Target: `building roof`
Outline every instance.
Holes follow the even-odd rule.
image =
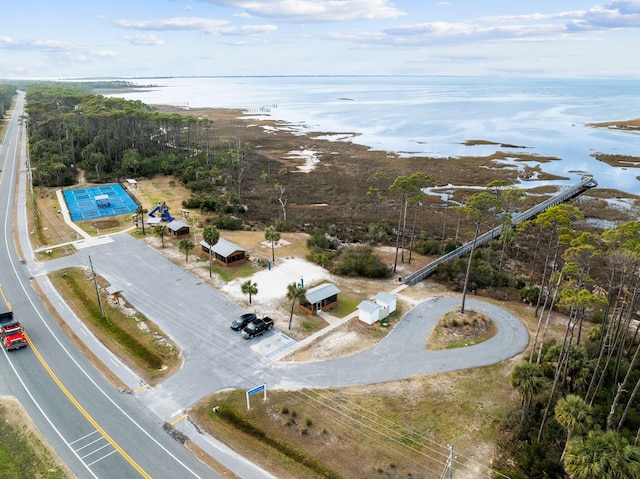
[[[380,292],[376,294],[375,299],[378,302],[384,304],[391,304],[395,302],[396,300],[396,296],[390,293],[386,292]]]
[[[209,249],[213,252],[218,254],[223,257],[227,257],[232,254],[239,251],[246,251],[245,249],[229,241],[222,238],[219,238],[218,242],[212,247],[205,241],[203,240],[199,243]]]
[[[306,296],[306,300],[310,303],[316,303],[339,293],[341,291],[334,285],[329,283],[325,283],[307,290]]]
[[[370,314],[379,309],[381,309],[381,306],[372,301],[368,300],[364,300],[358,305],[358,309]]]
[[[168,225],[168,229],[172,231],[177,231],[183,228],[189,228],[189,225],[183,222],[176,220],[172,220]]]

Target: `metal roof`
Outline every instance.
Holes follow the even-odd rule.
[[[189,225],[183,222],[176,220],[172,220],[168,225],[168,229],[172,231],[177,231],[182,228],[189,228]]]
[[[223,257],[227,257],[235,252],[241,251],[243,252],[247,250],[229,241],[222,238],[219,238],[218,242],[212,247],[205,241],[203,240],[199,243],[209,249],[213,252],[218,254]]]
[[[341,291],[334,285],[329,283],[325,283],[307,290],[306,297],[307,301],[313,304],[323,300],[339,293]]]
[[[372,301],[368,300],[364,300],[358,305],[358,309],[368,313],[372,313],[377,310],[382,308],[381,307],[381,306]]]
[[[386,292],[380,292],[376,294],[375,299],[378,303],[381,303],[387,305],[393,304],[396,300],[396,296],[390,293]]]

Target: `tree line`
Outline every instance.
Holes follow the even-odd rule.
[[[174,175],[195,193],[198,206],[213,211],[231,205],[231,210],[241,208],[240,201],[244,146],[226,141],[210,142],[212,122],[184,115],[159,113],[153,108],[141,102],[107,97],[87,92],[87,85],[38,83],[30,86],[26,92],[30,154],[35,185],[50,186],[67,186],[75,184],[81,171],[86,181],[96,183],[115,182],[125,178],[152,177],[158,175]]]
[[[8,109],[10,108],[13,97],[16,95],[17,91],[16,87],[12,85],[8,84],[0,84],[0,117],[4,117]]]

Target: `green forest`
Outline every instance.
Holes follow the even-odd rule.
[[[82,172],[85,181],[91,183],[119,182],[126,178],[151,178],[157,175],[173,175],[200,196],[194,206],[212,210],[227,204],[238,206],[242,149],[238,144],[234,149],[228,144],[209,144],[211,122],[177,114],[161,114],[142,102],[111,98],[89,93],[87,85],[42,83],[29,86],[26,95],[29,132],[30,157],[33,168],[33,181],[36,186],[67,186],[75,184]]]
[[[7,111],[11,105],[12,100],[16,93],[16,87],[12,85],[4,84],[0,84],[0,117],[4,117]]]
[[[622,223],[608,230],[588,226],[580,209],[570,204],[556,205],[532,220],[512,228],[507,213],[520,210],[525,192],[507,184],[495,182],[452,209],[450,221],[462,218],[472,235],[504,222],[504,234],[489,245],[472,250],[471,261],[462,259],[441,265],[433,278],[455,290],[526,302],[534,307],[538,324],[523,361],[514,367],[510,382],[520,396],[522,408],[503,422],[496,477],[593,479],[600,478],[640,478],[640,411],[637,400],[640,387],[640,326],[637,301],[640,284],[640,221]],[[87,182],[119,181],[125,178],[171,175],[194,191],[193,207],[210,211],[241,212],[241,188],[246,150],[242,145],[211,141],[211,122],[180,115],[160,114],[141,102],[107,98],[90,93],[87,88],[70,84],[36,84],[27,89],[29,145],[35,185],[64,186],[76,183],[82,171]],[[454,238],[428,237],[411,227],[412,208],[417,218],[421,188],[434,184],[434,178],[421,174],[394,177],[376,172],[370,179],[372,201],[382,204],[390,197],[395,197],[394,217],[370,224],[365,241],[393,245],[404,254],[439,254],[458,244],[458,230]],[[314,229],[312,255],[319,263],[328,261],[337,247],[324,239],[322,230]],[[564,320],[562,340],[549,340],[552,313],[562,313]],[[15,91],[10,88],[0,88],[3,107]],[[441,223],[432,229],[444,232],[446,226]]]

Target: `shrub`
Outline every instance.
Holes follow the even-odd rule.
[[[226,215],[213,219],[212,222],[218,229],[223,230],[240,230],[242,227],[243,221],[239,218],[228,215]]]
[[[340,252],[335,264],[335,273],[345,276],[361,276],[371,278],[388,278],[391,274],[391,270],[388,266],[384,265],[378,257],[374,255],[372,249],[367,246],[359,245],[346,248]]]
[[[314,228],[311,233],[310,237],[307,241],[307,247],[311,249],[324,250],[329,249],[329,239],[326,237],[325,232],[322,228]]]
[[[291,220],[285,220],[278,222],[276,225],[276,230],[280,232],[289,232],[294,231],[296,230],[295,226]]]
[[[529,284],[525,286],[520,290],[520,296],[523,302],[526,302],[532,304],[536,303],[538,301],[538,297],[540,293],[540,288],[535,285]]]
[[[201,199],[195,197],[191,197],[186,200],[183,200],[182,203],[183,208],[190,209],[197,209],[201,207],[202,201]]]
[[[312,251],[307,255],[307,259],[310,261],[323,267],[330,263],[331,260],[335,257],[335,253],[328,251]]]
[[[440,253],[441,242],[436,240],[430,239],[432,240],[420,240],[416,242],[415,247],[416,252],[422,255],[435,255]]]

